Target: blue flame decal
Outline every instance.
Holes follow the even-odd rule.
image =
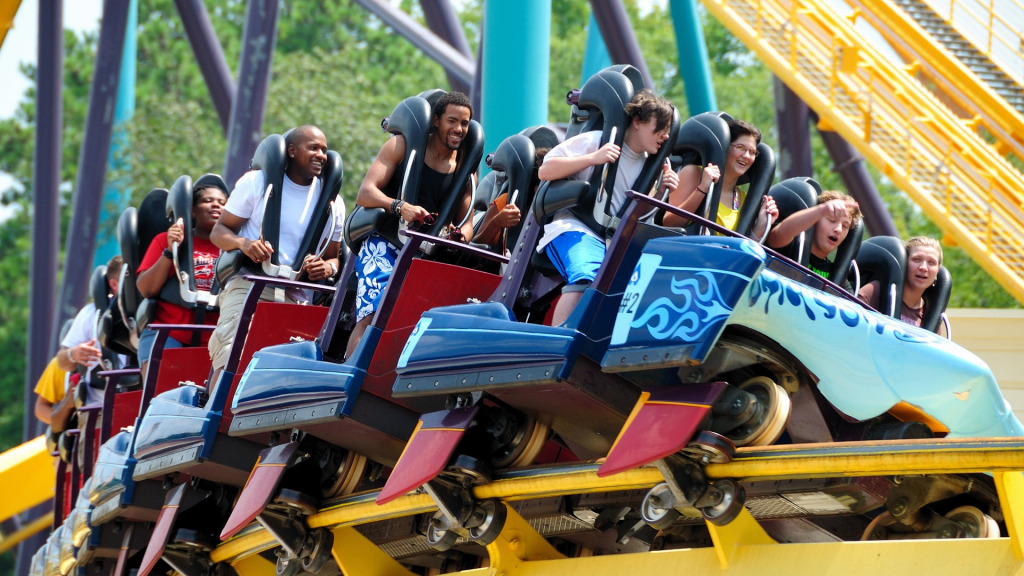
[[[631,328],[647,327],[650,334],[658,340],[675,339],[691,342],[698,340],[712,327],[717,327],[729,317],[732,311],[721,295],[718,284],[712,272],[702,271],[694,274],[695,278],[677,279],[674,275],[670,284],[671,293],[683,297],[682,305],[678,306],[668,297],[659,297],[654,301],[630,324]],[[700,277],[706,282],[706,288],[701,290]]]

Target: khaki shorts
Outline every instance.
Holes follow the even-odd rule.
[[[253,283],[238,277],[229,281],[227,287],[218,295],[219,316],[218,323],[209,341],[208,347],[212,362],[212,366],[216,369],[223,368],[227,363],[237,331],[240,316]],[[284,290],[268,286],[263,291],[259,301],[297,303],[295,299],[286,294]]]

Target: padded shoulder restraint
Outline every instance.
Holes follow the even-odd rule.
[[[138,215],[137,210],[133,207],[128,207],[119,218],[117,228],[117,236],[124,264],[118,294],[118,304],[123,315],[127,318],[133,317],[141,301],[141,297],[136,288],[137,269],[140,263],[140,258],[137,250],[138,246],[137,237]]]
[[[100,265],[95,268],[90,278],[90,295],[97,309],[101,311],[106,309],[110,305],[109,288],[105,274],[107,270],[106,265]]]
[[[851,262],[859,249],[863,240],[864,228],[864,221],[861,219],[849,229],[847,236],[836,250],[836,254],[833,263],[833,271],[830,279],[835,283],[842,286],[849,273]]]
[[[194,292],[196,288],[194,273],[193,252],[192,191],[193,183],[191,177],[187,175],[181,175],[170,188],[167,198],[165,209],[168,220],[173,223],[180,219],[184,222],[184,240],[178,245],[177,253],[179,269],[188,275],[189,283],[188,289]],[[178,287],[179,279],[171,278],[165,283],[164,288],[171,284],[175,292],[179,292]],[[161,289],[161,299],[165,295]]]
[[[470,181],[472,174],[476,172],[483,158],[484,144],[484,136],[482,127],[476,120],[471,120],[466,133],[458,150],[457,163],[453,176],[447,190],[445,203],[439,210],[438,218],[427,233],[437,236],[446,228],[448,223],[453,221],[457,215],[457,208]]]
[[[856,257],[861,286],[873,281],[878,281],[880,285],[877,308],[880,313],[897,319],[901,316],[899,306],[902,299],[902,294],[906,265],[906,254],[903,240],[889,236],[878,236],[870,238],[862,243]]]
[[[812,178],[798,177],[785,180],[771,187],[768,193],[775,200],[779,213],[779,221],[783,221],[793,213],[816,205],[817,196],[821,191],[820,185]],[[809,265],[810,244],[814,227],[803,233],[804,239],[801,247],[800,236],[796,238],[787,246],[774,249],[788,258],[805,266]]]
[[[762,200],[769,189],[774,179],[776,167],[776,159],[773,149],[769,146],[762,142],[757,145],[758,155],[754,163],[739,181],[738,184],[749,184],[744,202],[740,209],[736,231],[745,236],[751,237],[751,232],[758,215]],[[755,242],[761,238],[754,238]]]
[[[922,322],[921,327],[932,332],[937,332],[941,321],[941,314],[946,310],[950,297],[952,285],[952,279],[949,270],[941,265],[935,281],[932,286],[926,289],[923,296],[925,303],[922,315]]]
[[[532,202],[533,193],[530,186],[535,162],[536,148],[533,141],[529,138],[519,134],[515,134],[505,139],[495,151],[491,167],[496,171],[504,172],[506,179],[506,185],[502,188],[508,195],[508,202],[515,196],[517,206],[529,206]],[[514,245],[526,220],[521,219],[517,225],[509,229],[507,235],[507,245]]]
[[[261,170],[264,174],[264,186],[270,189],[270,198],[264,198],[266,205],[263,216],[262,228],[264,237],[275,248],[279,246],[282,193],[287,153],[284,135],[272,134],[263,140],[258,147],[250,163],[250,170]],[[271,256],[271,263],[279,265],[279,251],[275,249]],[[259,266],[247,258],[253,269],[260,270]],[[262,195],[267,193],[267,188],[258,192]]]
[[[730,115],[719,112],[707,112],[690,117],[682,124],[674,149],[674,154],[681,156],[683,165],[700,164],[703,168],[712,163],[720,167],[724,166],[731,138],[727,122],[732,119]],[[695,213],[713,222],[716,220],[718,207],[721,195],[721,177],[697,208]]]

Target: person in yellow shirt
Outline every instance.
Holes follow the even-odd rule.
[[[762,135],[754,125],[738,120],[728,122],[731,140],[727,153],[725,166],[721,168],[712,163],[703,168],[699,165],[686,165],[678,172],[678,185],[670,191],[668,202],[690,212],[697,210],[712,187],[721,177],[722,187],[716,219],[717,224],[734,231],[745,195],[737,185],[738,180],[753,166],[758,154],[757,148]],[[771,196],[765,196],[759,209],[756,221],[751,232],[751,237],[757,239],[763,237],[770,215],[772,223],[777,220],[778,211]],[[689,221],[681,216],[665,213],[663,221],[664,226],[679,227],[688,225]]]
[[[55,356],[50,362],[42,374],[33,391],[38,395],[34,410],[37,419],[47,424],[66,421],[74,406],[73,395],[68,395],[66,389],[67,373],[61,369]]]

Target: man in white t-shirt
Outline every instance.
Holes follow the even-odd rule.
[[[327,159],[326,137],[318,127],[306,125],[296,128],[286,135],[288,162],[282,189],[279,239],[276,247],[261,237],[261,225],[264,218],[266,181],[262,170],[252,170],[239,178],[209,239],[223,251],[240,250],[254,262],[258,264],[270,259],[273,252],[278,252],[278,265],[290,266],[298,259],[305,259],[302,269],[309,281],[316,282],[336,275],[339,267],[340,242],[344,217],[344,205],[339,197],[334,203],[334,224],[329,223],[322,234],[331,236],[323,257],[299,253],[303,237],[310,223],[322,190],[321,172]],[[209,347],[214,369],[221,369],[226,364],[234,338],[240,314],[251,283],[238,274],[229,281],[218,297],[220,313],[217,327],[210,339]],[[261,300],[274,301],[276,296],[292,303],[304,301],[308,296],[301,291],[280,291],[268,286],[261,295]]]
[[[76,316],[70,329],[61,342],[61,347],[57,354],[58,366],[66,372],[74,372],[80,365],[87,369],[79,384],[90,385],[92,378],[92,374],[102,359],[102,352],[97,342],[97,322],[103,311],[98,309],[94,302],[90,302],[83,307]],[[106,276],[109,294],[117,294],[121,269],[123,262],[121,256],[115,256],[107,263]],[[87,405],[102,402],[103,390],[89,386],[87,397]],[[117,355],[118,365],[108,368],[117,369],[123,367],[128,359],[122,355]]]
[[[623,135],[623,148],[611,142],[601,146],[602,131],[587,132],[564,141],[547,154],[539,171],[539,179],[550,181],[562,179],[589,180],[595,167],[617,161],[617,168],[610,205],[613,214],[618,214],[626,199],[625,193],[633,186],[649,154],[656,154],[669,137],[673,113],[672,104],[647,90],[641,90],[625,108],[630,119]],[[605,239],[566,209],[556,215],[553,221],[544,227],[544,233],[537,248],[538,252],[545,251],[568,285],[585,285],[593,282],[606,253]],[[557,326],[564,323],[581,298],[583,292],[572,290],[563,293],[555,307],[552,324]],[[663,168],[663,185],[675,189],[679,178],[667,163]]]

